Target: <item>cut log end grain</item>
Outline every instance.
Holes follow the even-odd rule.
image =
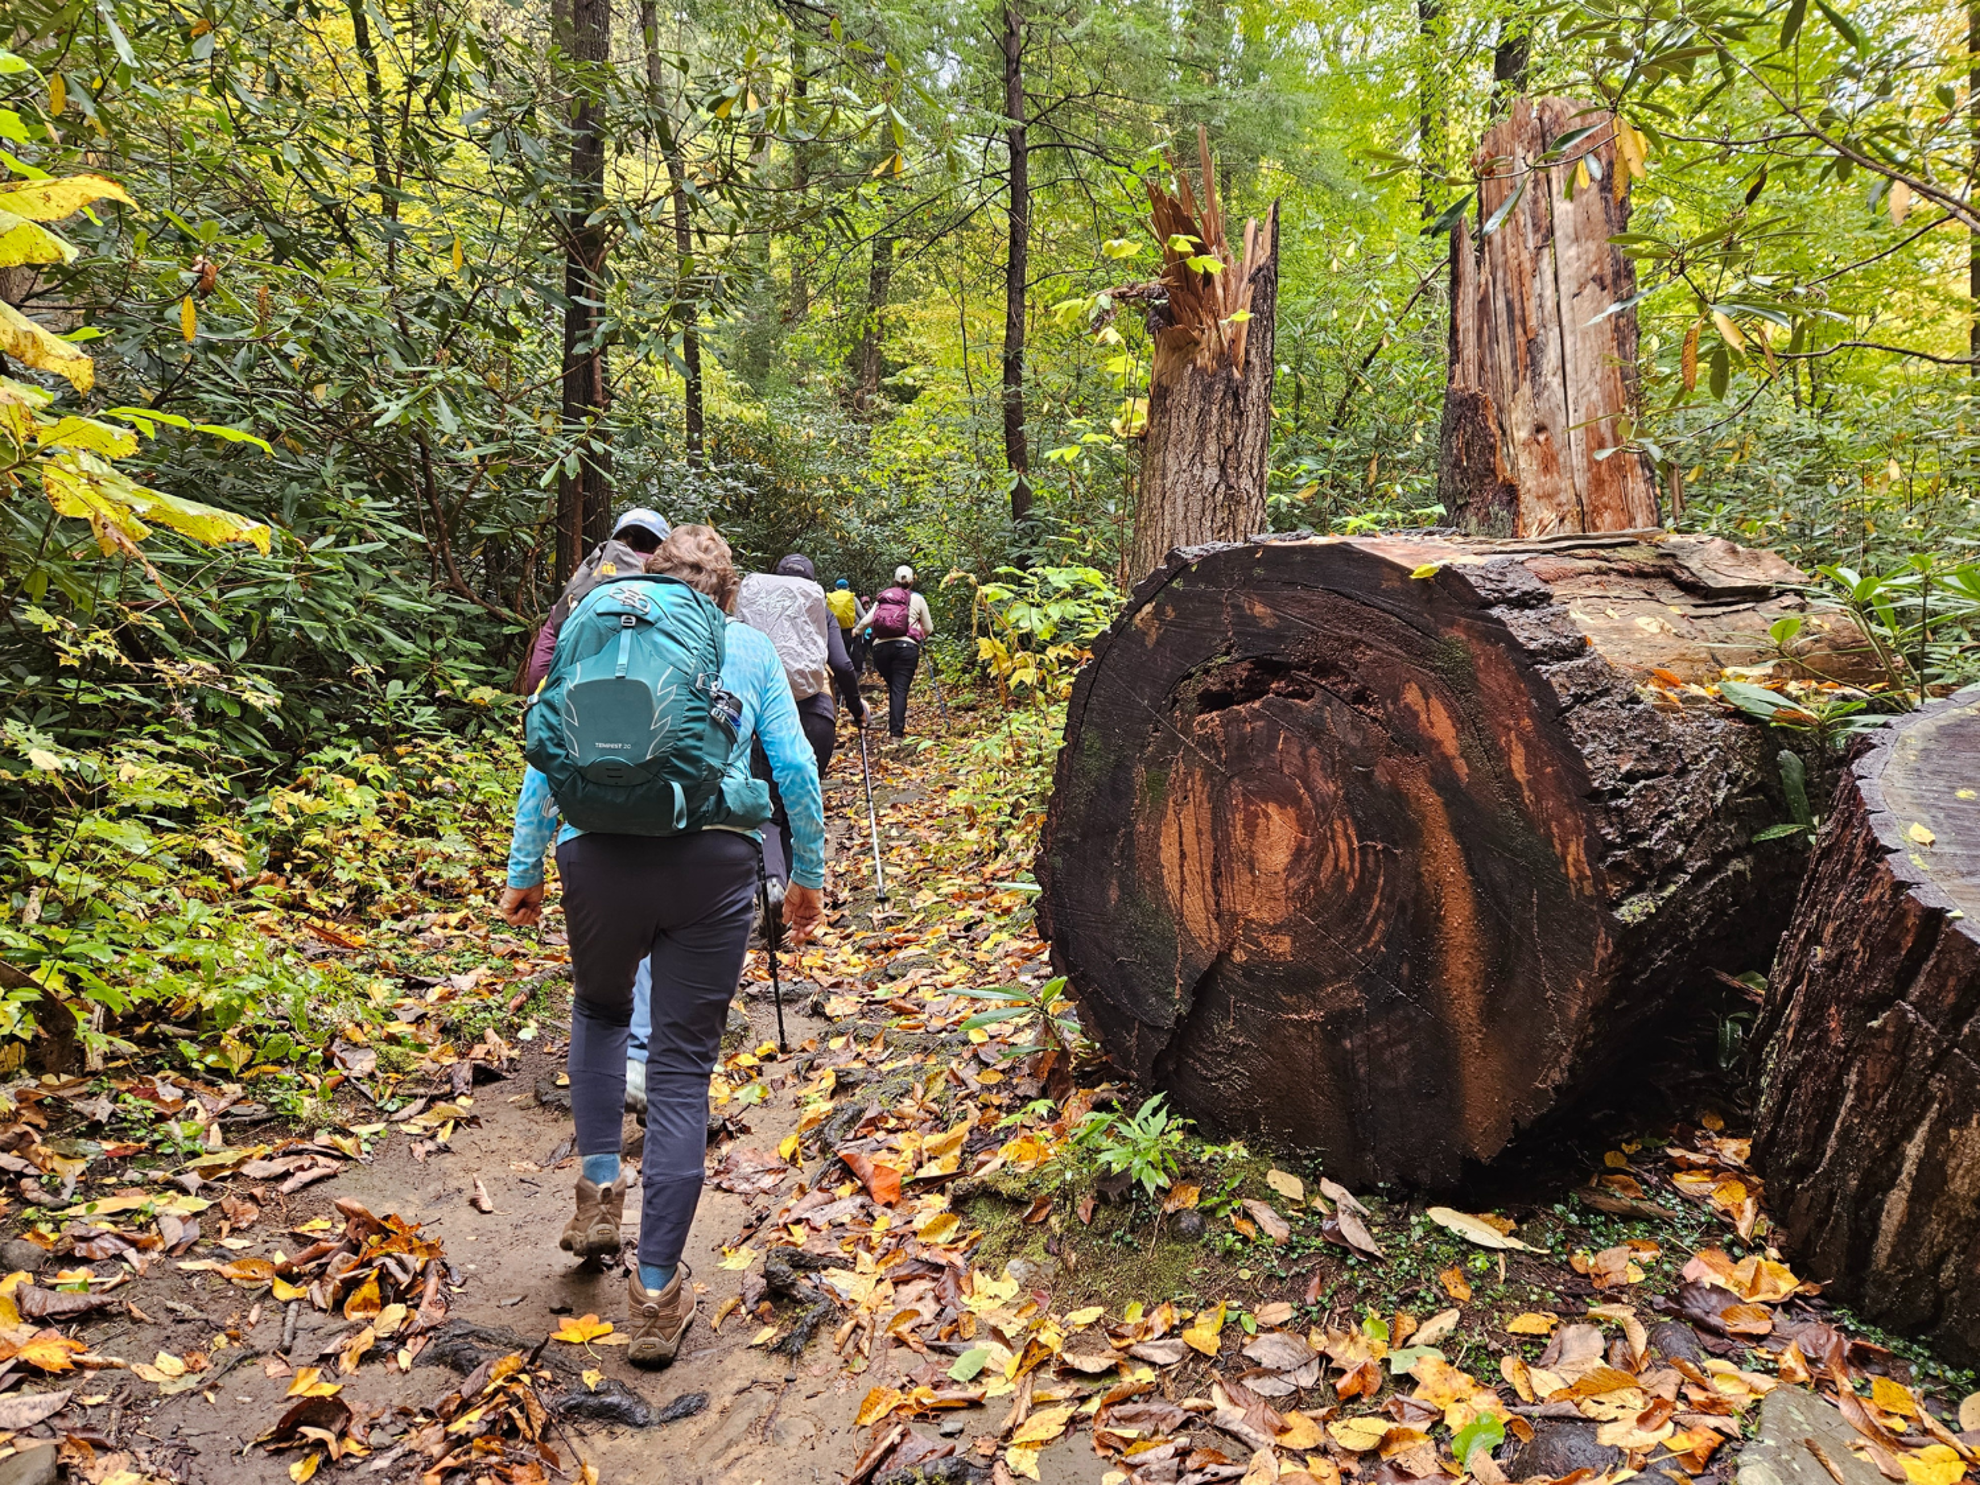
[[[1963,693],[1896,720],[1879,732],[1841,780],[1772,977],[1757,1033],[1766,1049],[1755,1149],[1798,1268],[1875,1320],[1928,1333],[1965,1364],[1980,1360],[1980,697]]]
[[[1753,833],[1786,818],[1774,735],[1704,699],[1686,706],[1644,686],[1654,668],[1698,683],[1775,656],[1767,625],[1801,614],[1808,648],[1841,665],[1856,642],[1782,586],[1799,575],[1775,558],[1714,540],[1646,534],[1525,543],[1431,539],[1257,541],[1178,553],[1140,588],[1075,685],[1040,861],[1041,919],[1091,1030],[1124,1074],[1169,1091],[1177,1108],[1211,1132],[1265,1132],[1319,1148],[1341,1180],[1447,1184],[1630,1050],[1629,1035],[1678,989],[1712,970],[1764,966],[1787,915],[1803,855],[1792,843],[1751,844]]]

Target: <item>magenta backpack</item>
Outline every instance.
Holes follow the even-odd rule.
[[[877,639],[898,639],[911,637],[910,626],[910,612],[911,596],[907,589],[896,586],[883,590],[877,597],[869,627]]]

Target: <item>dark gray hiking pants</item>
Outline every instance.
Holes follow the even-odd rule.
[[[754,911],[759,847],[752,838],[731,831],[711,830],[673,837],[585,834],[557,846],[575,987],[568,1065],[579,1156],[614,1153],[621,1149],[625,1070],[636,966],[650,956],[652,1026],[647,1052],[648,1129],[642,1159],[643,1199],[638,1261],[659,1267],[678,1264],[697,1205],[704,1173],[709,1080],[744,962]]]

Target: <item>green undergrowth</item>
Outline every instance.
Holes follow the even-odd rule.
[[[304,1070],[320,1067],[327,1043],[348,1024],[386,1024],[408,975],[442,976],[468,967],[442,936],[430,945],[405,932],[390,953],[371,953],[368,936],[383,923],[403,928],[485,897],[501,872],[518,759],[506,740],[420,739],[373,752],[351,743],[323,748],[272,779],[229,757],[142,736],[90,753],[37,744],[24,771],[0,770],[0,792],[10,805],[0,853],[0,1065],[61,1072],[161,1051],[209,1075],[232,1077],[263,1063]],[[388,1067],[415,1054],[387,1035],[377,1049]]]

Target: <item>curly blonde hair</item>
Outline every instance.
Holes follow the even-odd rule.
[[[740,581],[729,545],[713,527],[692,524],[675,526],[657,550],[644,563],[646,572],[667,575],[680,579],[712,599],[725,612],[731,611]]]

